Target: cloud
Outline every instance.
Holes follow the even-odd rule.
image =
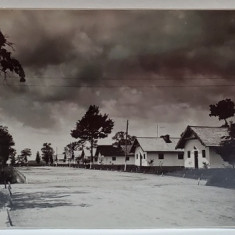
[[[95,104],[115,118],[125,118],[174,123],[192,116],[200,122],[201,111],[206,113],[210,104],[226,97],[234,99],[234,93],[232,87],[171,87],[180,85],[185,86],[195,86],[229,84],[233,83],[235,73],[234,68],[235,58],[233,54],[235,47],[234,31],[235,21],[235,13],[231,11],[120,11],[3,11],[0,16],[1,29],[15,45],[15,57],[21,61],[25,69],[28,87],[0,86],[0,107],[5,116],[13,117],[24,125],[40,129],[46,128],[57,129],[64,125],[77,120],[90,104]],[[71,107],[77,110],[77,112],[71,111]]]

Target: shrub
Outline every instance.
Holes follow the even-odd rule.
[[[0,184],[4,184],[6,181],[6,183],[8,182],[13,183],[17,183],[17,175],[13,167],[10,166],[8,167],[1,168],[0,173]]]

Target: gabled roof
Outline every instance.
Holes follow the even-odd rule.
[[[179,141],[176,146],[176,148],[184,148],[185,144],[188,139],[192,134],[205,146],[211,147],[213,146],[215,147],[220,145],[222,138],[222,137],[227,136],[229,135],[227,127],[217,127],[199,126],[188,126],[182,135]]]
[[[179,138],[176,138],[170,137],[171,143],[167,143],[164,139],[165,138],[157,137],[137,137],[132,146],[131,151],[132,152],[134,152],[136,147],[139,146],[146,152],[178,152],[183,150],[176,150],[175,148],[177,141],[178,143]]]
[[[96,154],[95,153],[96,157],[99,153],[104,156],[125,156],[125,153],[121,147],[115,147],[112,145],[99,145],[98,147],[97,145]]]

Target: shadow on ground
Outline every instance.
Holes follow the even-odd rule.
[[[46,192],[38,192],[36,193],[16,193],[12,195],[12,202],[11,210],[23,209],[38,208],[51,208],[63,206],[72,206],[72,203],[65,202],[67,201],[62,198],[65,198],[69,196],[69,194],[58,193]]]
[[[5,206],[5,205],[8,201],[8,198],[7,194],[0,191],[0,209]]]

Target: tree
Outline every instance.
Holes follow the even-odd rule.
[[[112,138],[115,142],[112,144],[120,146],[122,145],[125,145],[126,143],[126,133],[122,131],[120,131],[116,133]],[[127,137],[127,145],[131,145],[134,141],[136,137],[137,136],[132,136],[128,134]]]
[[[42,154],[42,158],[46,163],[47,165],[50,161],[51,165],[53,162],[53,157],[54,151],[52,147],[51,148],[51,143],[44,143],[42,149],[41,147]]]
[[[90,146],[91,158],[91,166],[93,163],[93,150],[95,143],[99,140],[97,139],[105,138],[110,134],[113,128],[114,124],[113,120],[109,119],[108,115],[104,113],[104,115],[100,114],[99,107],[94,105],[91,105],[88,110],[82,118],[82,119],[77,121],[76,126],[75,130],[71,130],[71,136],[75,138],[79,138],[81,140],[85,142],[89,142]]]
[[[64,152],[63,153],[64,157],[63,162],[66,162],[67,158],[67,147],[64,147]]]
[[[64,149],[66,155],[68,154],[72,160],[73,158],[74,160],[75,154],[74,156],[74,152],[78,150],[82,150],[84,148],[85,142],[84,140],[78,140],[80,141],[76,141],[71,143],[67,145]]]
[[[9,47],[13,49],[13,44],[7,41],[6,37],[5,37],[1,31],[0,32],[0,70],[4,75],[4,79],[6,79],[7,72],[9,71],[17,74],[20,78],[20,82],[25,82],[25,74],[23,69],[19,61],[12,57],[11,52],[6,48],[10,48]]]
[[[14,155],[10,157],[11,161],[10,165],[11,164],[13,167],[15,165],[16,161],[15,155]]]
[[[16,156],[16,150],[12,148],[9,158],[10,159],[10,163],[12,166],[15,165],[16,161],[15,154]]]
[[[31,150],[32,149],[26,148],[21,151],[21,155],[24,160],[25,164],[26,163],[28,162],[28,158],[26,157],[30,157],[32,155]]]
[[[17,164],[21,165],[22,163],[24,166],[25,162],[26,164],[25,157],[21,155],[18,155],[16,159]]]
[[[38,150],[36,154],[36,159],[34,160],[38,163],[36,164],[40,164],[41,160],[40,154]]]
[[[235,125],[234,123],[230,123],[232,124],[228,127],[229,136],[225,136],[221,142],[221,146],[217,149],[217,152],[220,154],[224,161],[225,161],[232,165],[234,169],[235,163]]]
[[[3,126],[0,126],[0,163],[4,166],[5,166],[7,161],[11,156],[15,155],[15,149],[11,147],[15,145],[12,135],[8,132],[8,128]]]
[[[214,116],[219,118],[219,120],[224,120],[225,122],[225,127],[228,127],[228,124],[227,119],[234,116],[235,112],[235,105],[233,101],[231,101],[231,99],[220,100],[217,104],[213,105],[210,105],[210,112],[209,116]]]

